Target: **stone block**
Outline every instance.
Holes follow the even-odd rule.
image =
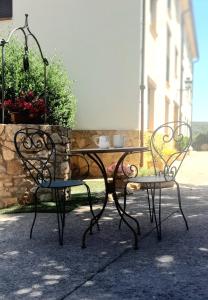
[[[4,199],[0,201],[0,208],[3,208],[8,207],[17,203],[17,197],[8,197],[4,198]]]
[[[61,165],[61,169],[60,167],[61,174],[65,174],[70,172],[69,166],[68,162],[62,162]]]
[[[14,138],[14,136],[15,132],[21,129],[22,127],[22,126],[20,123],[19,125],[15,124],[10,124],[8,125],[9,124],[5,125],[5,136],[7,141],[9,141],[13,142]]]
[[[51,137],[55,144],[56,143],[62,143],[62,139],[59,135],[58,133],[53,133],[52,132]]]
[[[5,146],[5,148],[10,150],[14,152],[15,152],[16,155],[16,149],[15,148],[14,141],[5,141],[3,145],[4,148]]]
[[[25,185],[25,181],[24,178],[20,177],[21,178],[19,178],[14,179],[13,177],[14,186],[19,186],[20,188],[21,185]],[[29,183],[28,184],[29,186]],[[32,183],[31,184],[32,186]]]
[[[6,148],[3,147],[2,150],[2,155],[4,160],[8,161],[13,160],[15,156],[15,152],[11,151],[10,149]]]
[[[10,194],[12,193],[8,191],[4,189],[5,190],[1,190],[0,201],[4,198],[13,196]]]
[[[24,170],[22,165],[20,161],[16,160],[10,160],[12,161],[7,161],[6,165],[7,173],[7,174],[12,175],[20,175],[24,173]]]
[[[39,198],[41,202],[42,200],[44,202],[45,200],[45,202],[53,200],[52,199],[52,193],[48,193],[44,194],[41,194]]]
[[[56,150],[57,154],[61,153],[65,153],[66,151],[66,149],[65,145],[56,145]]]
[[[17,201],[19,204],[24,205],[32,202],[33,200],[33,195],[34,194],[25,192],[18,196]]]
[[[4,166],[2,161],[0,161],[0,177],[2,174],[6,174],[6,167]]]
[[[89,144],[89,143],[86,138],[79,138],[81,139],[77,140],[77,144],[78,148],[86,148]]]
[[[0,124],[0,134],[1,138],[4,132],[5,126],[4,124]]]
[[[6,182],[3,184],[5,188],[8,188],[13,186],[13,182]]]
[[[62,136],[62,140],[63,144],[68,144],[69,143],[70,145],[70,137],[68,136]]]

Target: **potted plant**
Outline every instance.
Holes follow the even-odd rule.
[[[43,110],[46,109],[41,103],[44,95],[44,76],[43,63],[38,51],[32,47],[28,50],[29,70],[25,72],[23,59],[24,55],[24,48],[21,42],[14,37],[6,47],[5,66],[5,101],[4,103],[7,115],[6,123],[11,122],[12,116],[16,109],[16,114],[21,111],[21,114],[25,116],[24,120],[26,120],[26,113],[28,116],[37,112],[40,117],[40,121],[42,122],[44,113]],[[69,78],[68,73],[63,64],[57,57],[48,58],[49,63],[47,70],[47,124],[59,125],[70,128],[74,126],[76,109],[76,99],[73,93],[72,88],[73,83]],[[1,64],[0,65],[0,79],[2,75]],[[0,96],[2,87],[0,81]],[[0,60],[2,60],[0,52]]]
[[[12,123],[40,123],[40,124],[44,122],[44,116],[47,111],[46,112],[46,107],[44,99],[38,96],[35,96],[35,94],[33,91],[25,92],[21,91],[20,95],[17,98],[13,99],[5,99],[4,102],[5,113],[7,114],[7,119]]]

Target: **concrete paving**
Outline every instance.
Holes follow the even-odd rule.
[[[33,239],[29,240],[29,230],[33,214],[0,215],[0,299],[43,299],[58,300],[65,299],[69,300],[130,299],[150,300],[189,299],[193,300],[208,299],[208,190],[207,169],[208,153],[199,153],[193,152],[186,160],[179,176],[183,201],[183,207],[189,223],[190,231],[186,230],[182,217],[177,213],[165,220],[162,225],[163,240],[158,242],[154,227],[149,221],[145,194],[142,190],[129,197],[128,206],[129,212],[137,217],[140,223],[142,234],[140,238],[138,251],[132,248],[133,237],[130,231],[123,225],[121,230],[118,229],[118,216],[113,204],[110,202],[100,223],[101,227],[100,233],[95,229],[93,235],[87,237],[87,249],[81,249],[81,236],[89,221],[90,216],[88,207],[82,207],[68,214],[66,221],[66,227],[63,247],[58,246],[56,214],[39,214],[35,225]],[[165,189],[163,195],[163,219],[177,208],[176,193],[175,189]]]

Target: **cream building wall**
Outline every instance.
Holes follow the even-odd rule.
[[[145,88],[144,93],[144,130],[148,129],[149,110],[148,97],[149,97],[148,82],[154,84],[155,93],[154,102],[154,116],[152,120],[153,129],[165,121],[167,117],[165,102],[169,101],[168,116],[169,121],[176,119],[175,108],[178,107],[177,119],[181,118],[187,121],[191,121],[191,91],[185,90],[184,80],[188,77],[192,80],[192,61],[197,55],[197,47],[194,32],[194,25],[192,21],[191,0],[171,0],[171,12],[168,12],[166,0],[153,0],[156,4],[157,19],[156,24],[156,36],[151,33],[151,21],[150,6],[151,0],[98,0],[35,0],[13,0],[13,20],[0,22],[0,30],[24,24],[24,14],[29,13],[29,22],[32,32],[36,34],[45,53],[51,55],[56,54],[62,57],[71,77],[75,81],[74,89],[78,102],[76,129],[81,130],[139,130],[141,126],[141,96],[140,92],[142,59],[141,55],[142,13],[142,3],[145,3],[145,40],[144,81]],[[168,84],[166,79],[167,26],[171,32],[170,47],[170,79]],[[182,35],[182,15],[184,23],[183,56],[181,52]],[[178,52],[177,75],[175,77],[175,48]],[[183,66],[183,84],[181,88],[181,61]],[[181,94],[183,99],[181,108]]]
[[[155,32],[151,32],[151,0],[146,1],[146,9],[145,46],[146,50],[145,61],[145,82],[146,92],[144,98],[144,130],[153,129],[166,121],[184,120],[191,123],[192,115],[192,96],[191,89],[187,90],[185,85],[186,77],[193,81],[193,71],[192,64],[194,59],[198,56],[196,39],[194,29],[191,1],[185,0],[175,1],[171,0],[171,8],[169,11],[167,5],[168,1],[159,0],[155,0],[156,6],[156,28]],[[148,83],[149,79],[155,85],[154,108],[154,114],[152,128],[149,128],[149,109],[148,98],[151,91],[148,91]],[[166,79],[166,67],[167,45],[167,29],[170,33],[170,62],[169,83]],[[169,101],[168,116],[167,115],[165,103],[167,99]],[[181,75],[181,66],[182,65],[183,72]],[[173,112],[178,108],[178,113]],[[176,50],[177,52],[177,64],[176,61]]]
[[[166,23],[166,14],[164,13],[166,10],[166,1],[157,1],[157,16],[159,11],[163,12],[157,17],[156,26],[156,35],[151,34],[150,30],[151,28],[150,3],[150,1],[146,1],[146,12],[145,43],[146,54],[145,57],[145,83],[146,89],[144,107],[144,128],[148,130],[148,117],[149,119],[148,110],[148,95],[151,91],[148,88],[148,81],[150,81],[155,85],[154,114],[154,128],[163,122],[162,117],[164,113],[164,99],[165,79],[165,70],[166,63],[165,59],[166,55],[166,26],[163,25]]]
[[[52,54],[56,53],[62,57],[71,77],[75,81],[74,89],[78,102],[76,129],[138,129],[139,119],[139,87],[140,65],[139,61],[140,51],[140,0],[107,0],[103,1],[93,0],[20,0],[13,0],[13,21],[1,21],[0,25],[0,29],[8,26],[22,26],[24,23],[24,14],[29,13],[29,23],[31,31],[36,34],[45,53]]]

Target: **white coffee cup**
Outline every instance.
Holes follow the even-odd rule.
[[[113,146],[116,148],[122,148],[124,145],[124,136],[120,135],[113,135]]]
[[[109,148],[110,144],[109,141],[109,137],[107,136],[96,136],[94,137],[93,138],[93,139],[96,145],[100,148],[104,149]]]

